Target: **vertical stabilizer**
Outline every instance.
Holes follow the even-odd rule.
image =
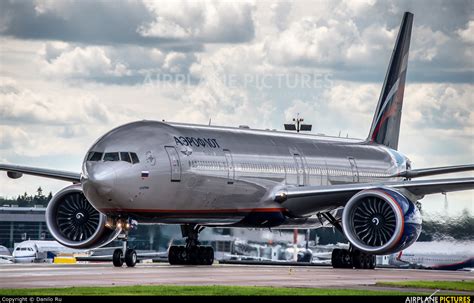
[[[385,145],[393,149],[398,149],[398,144],[404,92],[408,58],[413,19],[413,14],[409,12],[405,12],[402,21],[393,52],[390,61],[378,103],[369,134],[368,141]]]

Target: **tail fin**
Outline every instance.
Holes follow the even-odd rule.
[[[394,49],[392,54],[387,72],[369,134],[368,141],[384,145],[396,150],[398,146],[399,135],[405,83],[408,57],[413,19],[413,14],[409,12],[405,12],[402,21]]]

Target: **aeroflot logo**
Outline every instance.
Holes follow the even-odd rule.
[[[186,146],[204,147],[215,148],[220,148],[220,147],[216,139],[210,138],[205,138],[185,137],[182,136],[178,137],[174,136],[175,141],[177,145]]]

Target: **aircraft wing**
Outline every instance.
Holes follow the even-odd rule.
[[[395,181],[375,183],[359,183],[322,186],[291,187],[277,191],[274,196],[274,200],[281,203],[282,206],[290,209],[297,214],[306,214],[314,212],[325,207],[329,209],[345,205],[352,196],[361,190],[385,187],[406,191],[416,196],[420,199],[425,195],[439,193],[474,189],[474,178],[458,178],[454,179],[421,180],[415,181],[408,180],[404,181]]]
[[[409,179],[414,178],[430,176],[441,174],[454,173],[469,171],[474,171],[474,164],[470,164],[466,165],[450,166],[430,168],[418,169],[414,169],[402,172],[395,175],[389,176],[389,178],[400,177],[404,177]]]
[[[15,179],[19,178],[24,174],[32,175],[37,176],[55,179],[76,183],[80,183],[80,173],[48,169],[32,167],[7,164],[0,164],[0,171],[7,171],[7,175],[11,178]]]

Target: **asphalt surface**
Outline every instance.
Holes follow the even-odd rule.
[[[334,269],[330,267],[307,267],[247,265],[224,265],[216,264],[212,266],[171,266],[167,264],[138,264],[133,268],[115,268],[109,262],[100,264],[14,264],[0,265],[0,288],[29,288],[95,286],[136,285],[157,285],[161,284],[174,285],[231,285],[254,286],[292,287],[345,288],[360,288],[369,287],[379,281],[434,280],[450,280],[454,281],[467,280],[474,281],[474,276],[473,272],[463,272],[424,270],[394,269],[358,270],[348,269]]]

